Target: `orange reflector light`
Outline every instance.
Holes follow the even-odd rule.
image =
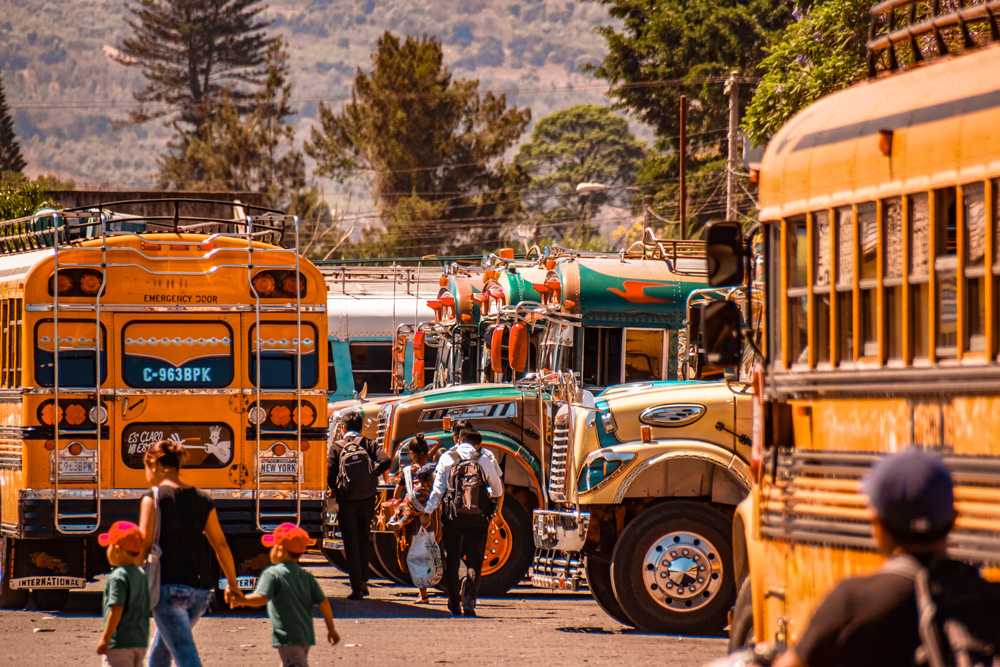
[[[204,243],[197,247],[201,251],[210,251],[215,249],[216,247],[214,243],[208,242],[210,243]]]
[[[72,291],[74,285],[72,277],[69,275],[64,273],[60,273],[57,279],[58,293],[61,295],[65,295]]]
[[[287,406],[279,404],[271,408],[269,415],[270,421],[277,426],[285,426],[289,424],[291,419],[291,411]]]
[[[144,250],[156,250],[162,247],[160,244],[148,242],[141,243],[141,248]]]
[[[310,446],[308,442],[304,441],[300,443],[300,451],[306,451],[308,450]]]
[[[455,302],[454,296],[446,295],[445,296],[441,296],[439,300],[442,305],[449,306],[454,306]]]
[[[564,305],[567,310],[571,310],[575,308],[576,306],[576,302],[572,300],[566,300],[564,301]]]
[[[301,406],[302,422],[299,421],[299,408],[295,409],[292,414],[292,419],[296,424],[300,424],[304,426],[308,426],[312,424],[315,418],[315,412],[310,404],[304,403]]]
[[[432,299],[427,301],[427,306],[432,309],[436,310],[440,309],[442,305],[441,301],[436,299]]]
[[[63,410],[60,406],[57,417],[55,413],[55,403],[49,403],[42,408],[41,415],[41,421],[47,425],[53,425],[63,419]]]
[[[501,259],[510,260],[514,260],[514,252],[513,248],[503,248],[498,251],[498,255]]]
[[[83,449],[82,445],[78,442],[74,442],[69,445],[67,449],[70,454],[77,456],[81,454]]]
[[[281,279],[281,290],[288,294],[301,296],[305,294],[306,288],[306,278],[301,274],[296,274],[290,271]]]
[[[170,249],[178,251],[182,251],[190,249],[190,246],[189,246],[185,244],[171,244]]]
[[[85,294],[92,295],[96,295],[101,288],[102,278],[101,274],[94,272],[85,272],[80,279],[80,288]]]
[[[275,291],[276,283],[271,273],[263,272],[256,275],[253,279],[253,287],[257,294],[261,296],[269,296]]]
[[[77,426],[83,424],[87,416],[87,412],[84,407],[75,403],[68,406],[65,411],[65,419],[70,425]]]
[[[641,437],[642,441],[647,443],[652,441],[651,428],[649,425],[641,425]]]
[[[45,440],[44,445],[45,449],[52,451],[55,447],[55,443],[54,440]]]
[[[463,323],[471,323],[472,321],[472,316],[469,314],[462,314],[461,318]]]
[[[556,260],[552,259],[548,259],[545,263],[545,266],[548,271],[553,271],[556,266]]]
[[[275,443],[271,449],[272,453],[276,456],[283,456],[286,452],[286,448],[284,444],[280,443]]]
[[[439,278],[439,284],[441,287],[445,287],[448,285],[449,279],[443,276]]]

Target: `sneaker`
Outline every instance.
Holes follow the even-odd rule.
[[[468,577],[462,579],[460,590],[462,608],[465,615],[468,616],[476,616],[474,608],[475,609],[476,600],[467,589]]]
[[[351,600],[359,601],[364,599],[364,594],[361,592],[353,592],[347,595],[346,599]]]
[[[463,607],[463,612],[464,616],[469,617],[477,617],[477,614],[474,608]]]

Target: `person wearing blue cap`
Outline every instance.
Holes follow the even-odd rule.
[[[956,519],[952,476],[940,458],[913,448],[881,459],[873,467],[862,486],[873,512],[873,533],[879,552],[889,557],[883,569],[870,576],[850,578],[840,583],[819,606],[797,644],[777,659],[774,667],[911,667],[917,664],[935,664],[917,660],[918,648],[923,655],[929,647],[919,626],[926,616],[918,610],[918,600],[926,606],[933,596],[940,619],[958,617],[976,639],[985,640],[986,652],[1000,649],[1000,585],[982,580],[976,568],[946,557],[946,541]],[[963,595],[949,598],[962,601],[951,605],[941,591],[962,591]]]

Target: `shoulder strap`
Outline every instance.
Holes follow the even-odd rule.
[[[404,468],[403,471],[404,485],[406,489],[408,495],[413,495],[414,491],[413,487],[412,470],[412,465],[411,465]]]
[[[942,650],[943,640],[938,630],[936,622],[937,607],[931,595],[929,582],[930,570],[910,554],[899,554],[887,560],[881,571],[903,576],[914,581],[914,591],[918,615],[918,631],[921,641],[920,647],[923,658],[929,667],[947,667]]]

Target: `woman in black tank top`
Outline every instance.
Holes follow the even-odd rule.
[[[236,573],[233,558],[221,528],[211,495],[206,492],[181,482],[179,476],[186,452],[181,444],[170,441],[160,441],[149,447],[144,459],[147,480],[157,493],[160,513],[159,544],[161,551],[159,600],[152,609],[156,628],[150,647],[149,667],[168,667],[172,661],[178,665],[200,667],[201,663],[191,630],[206,610],[215,590],[215,585],[209,550],[213,550],[228,581],[227,597],[243,598],[236,584]],[[145,537],[143,559],[152,551],[156,522],[156,503],[152,491],[141,499],[140,527]]]

